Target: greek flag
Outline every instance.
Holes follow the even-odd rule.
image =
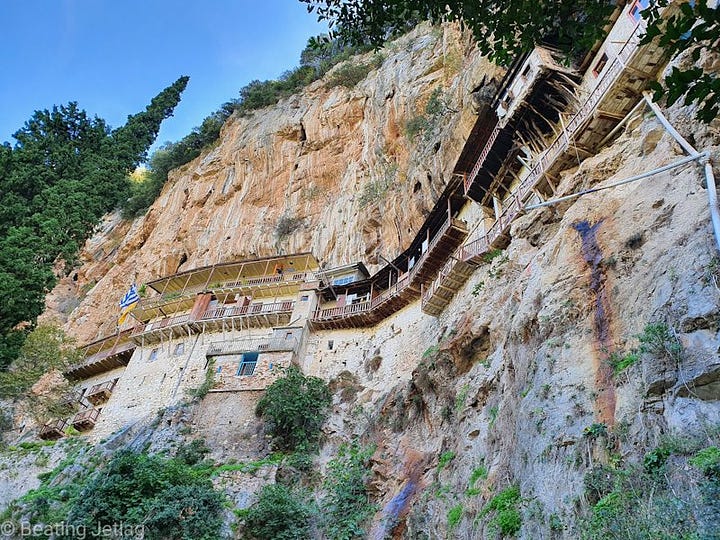
[[[118,325],[122,324],[126,319],[129,314],[135,307],[138,303],[140,299],[137,290],[136,285],[132,284],[129,290],[123,297],[119,303],[121,310],[120,316],[118,320]]]

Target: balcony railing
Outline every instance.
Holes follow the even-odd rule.
[[[92,386],[85,396],[88,401],[94,405],[97,405],[108,400],[114,389],[117,383],[117,379],[116,380],[108,381]]]
[[[255,277],[212,283],[207,286],[203,285],[199,285],[187,288],[180,292],[167,293],[157,296],[141,300],[140,307],[146,310],[176,301],[185,300],[199,293],[207,291],[224,291],[236,289],[240,289],[244,287],[254,287],[279,284],[294,284],[299,282],[314,281],[318,279],[316,273],[308,271],[309,272],[285,272],[281,274],[273,274]]]
[[[154,321],[136,326],[132,335],[134,337],[156,330],[165,328],[169,328],[189,322],[189,313]]]
[[[258,315],[266,315],[293,312],[295,301],[283,301],[281,302],[262,304],[252,304],[244,306],[221,306],[209,309],[200,317],[200,320],[222,319]]]
[[[329,319],[362,313],[370,311],[372,304],[371,300],[343,306],[342,306],[317,310],[313,319]]]
[[[432,253],[446,233],[451,227],[456,226],[465,225],[464,222],[460,222],[449,217],[443,224],[430,241],[427,248],[409,271],[401,276],[396,283],[370,300],[344,306],[322,309],[317,309],[313,317],[314,320],[326,320],[344,317],[373,311],[396,297],[407,288],[411,285],[417,273],[421,270],[427,259]]]
[[[93,428],[100,414],[100,409],[89,408],[76,413],[70,422],[75,428],[81,431]]]
[[[55,440],[60,438],[64,436],[64,431],[67,425],[67,420],[63,419],[58,419],[51,421],[44,424],[39,433],[39,438],[46,440]]]
[[[207,356],[216,356],[232,354],[238,354],[246,352],[275,352],[296,351],[298,342],[295,337],[284,339],[279,338],[273,339],[266,338],[254,338],[234,340],[229,340],[214,342],[209,345],[207,352]]]

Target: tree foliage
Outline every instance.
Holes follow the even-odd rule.
[[[39,326],[29,333],[27,338],[21,346],[19,356],[13,363],[9,370],[0,372],[0,398],[15,398],[27,391],[46,371],[53,369],[62,369],[80,361],[80,354],[74,346],[74,341],[67,336],[59,327],[49,324]]]
[[[144,160],[163,120],[172,114],[188,81],[188,77],[182,77],[155,97],[143,112],[129,117],[125,125],[112,131],[101,118],[91,117],[74,102],[36,112],[14,136],[16,145],[0,145],[0,294],[3,300],[0,304],[0,368],[6,367],[17,355],[25,334],[44,307],[44,296],[56,281],[55,269],[71,270],[78,251],[104,213],[115,208],[126,199],[129,193],[128,175]]]
[[[45,477],[41,486],[10,505],[11,517],[21,516],[32,525],[52,525],[63,522],[68,532],[79,530],[96,531],[100,528],[122,525],[123,530],[143,530],[142,537],[151,540],[213,540],[220,537],[224,496],[213,488],[209,468],[189,465],[178,459],[123,450],[113,455],[108,461],[92,471],[70,458]],[[67,474],[66,467],[71,467],[71,473]],[[57,538],[71,538],[61,534]]]
[[[720,49],[720,7],[711,8],[703,1],[681,3],[679,11],[664,20],[662,16],[662,9],[669,5],[670,0],[659,0],[650,4],[643,14],[649,21],[644,43],[656,38],[659,44],[670,58],[684,51],[688,51],[693,61],[697,63],[704,53],[716,54]],[[665,89],[659,84],[654,84],[655,100],[660,99],[664,94],[667,98],[667,104],[671,105],[684,96],[684,104],[698,103],[697,118],[707,123],[720,116],[720,79],[715,71],[708,72],[697,66],[687,68],[673,67],[672,72],[664,79]]]
[[[459,21],[472,32],[479,50],[498,63],[506,65],[519,55],[539,44],[550,43],[573,58],[585,53],[601,36],[617,3],[607,0],[577,0],[539,3],[532,0],[452,0],[300,0],[322,20],[328,20],[336,38],[352,43],[369,43],[378,48],[394,32],[407,26],[408,21]],[[703,51],[718,51],[720,47],[720,8],[708,6],[707,1],[681,2],[679,13],[663,19],[661,12],[672,0],[653,1],[643,14],[648,20],[646,41],[656,38],[670,56],[689,49],[695,63],[699,60]],[[715,72],[695,66],[687,68],[674,67],[664,81],[665,85],[655,84],[656,100],[666,94],[669,105],[684,97],[684,104],[698,103],[697,118],[708,123],[720,114],[720,80]]]
[[[482,52],[500,63],[507,64],[517,55],[530,50],[538,43],[549,41],[572,54],[585,50],[594,43],[601,34],[603,25],[615,7],[613,1],[582,0],[539,3],[528,0],[479,0],[471,1],[403,0],[299,0],[308,5],[308,10],[317,14],[320,20],[328,20],[336,36],[353,43],[369,43],[379,48],[391,34],[407,28],[408,21],[428,20],[434,23],[449,20],[460,21],[472,31],[478,46]]]
[[[336,457],[328,463],[327,476],[324,483],[325,495],[322,500],[323,518],[323,527],[328,537],[334,540],[347,540],[366,537],[367,532],[363,526],[376,508],[370,501],[368,486],[372,473],[370,466],[370,459],[375,450],[374,446],[363,448],[356,443],[341,446]]]
[[[307,450],[316,446],[319,439],[320,429],[327,416],[328,408],[331,403],[331,395],[327,385],[322,379],[311,376],[305,377],[296,366],[292,366],[286,370],[285,375],[274,382],[268,387],[264,396],[257,404],[256,412],[266,422],[267,430],[273,437],[273,444],[279,450]]]
[[[240,513],[240,517],[244,520],[243,532],[245,538],[260,540],[272,539],[277,540],[300,540],[309,538],[310,520],[313,513],[313,507],[306,502],[308,496],[281,484],[273,484],[264,486],[260,493],[258,500],[248,509]]]

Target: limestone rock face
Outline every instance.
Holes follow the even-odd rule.
[[[320,261],[330,266],[362,260],[372,269],[378,266],[380,255],[390,259],[407,246],[451,175],[457,157],[474,120],[472,92],[502,72],[481,57],[456,28],[448,26],[441,30],[422,27],[382,50],[378,59],[372,53],[351,61],[381,64],[353,88],[330,85],[326,79],[315,82],[301,93],[245,117],[233,117],[227,121],[216,146],[172,173],[160,197],[145,215],[128,224],[115,215],[108,216],[81,254],[82,264],[77,273],[62,281],[48,298],[48,315],[68,321],[67,330],[83,342],[114,330],[117,302],[133,280],[139,283],[189,268],[237,259],[311,250]],[[432,91],[440,91],[446,112],[424,132],[412,138],[405,133],[406,122],[422,114]]]

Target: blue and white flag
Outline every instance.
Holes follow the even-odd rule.
[[[120,316],[118,320],[119,325],[123,323],[127,317],[130,312],[135,308],[140,300],[135,284],[132,284],[129,290],[123,297],[119,303],[121,310]]]

